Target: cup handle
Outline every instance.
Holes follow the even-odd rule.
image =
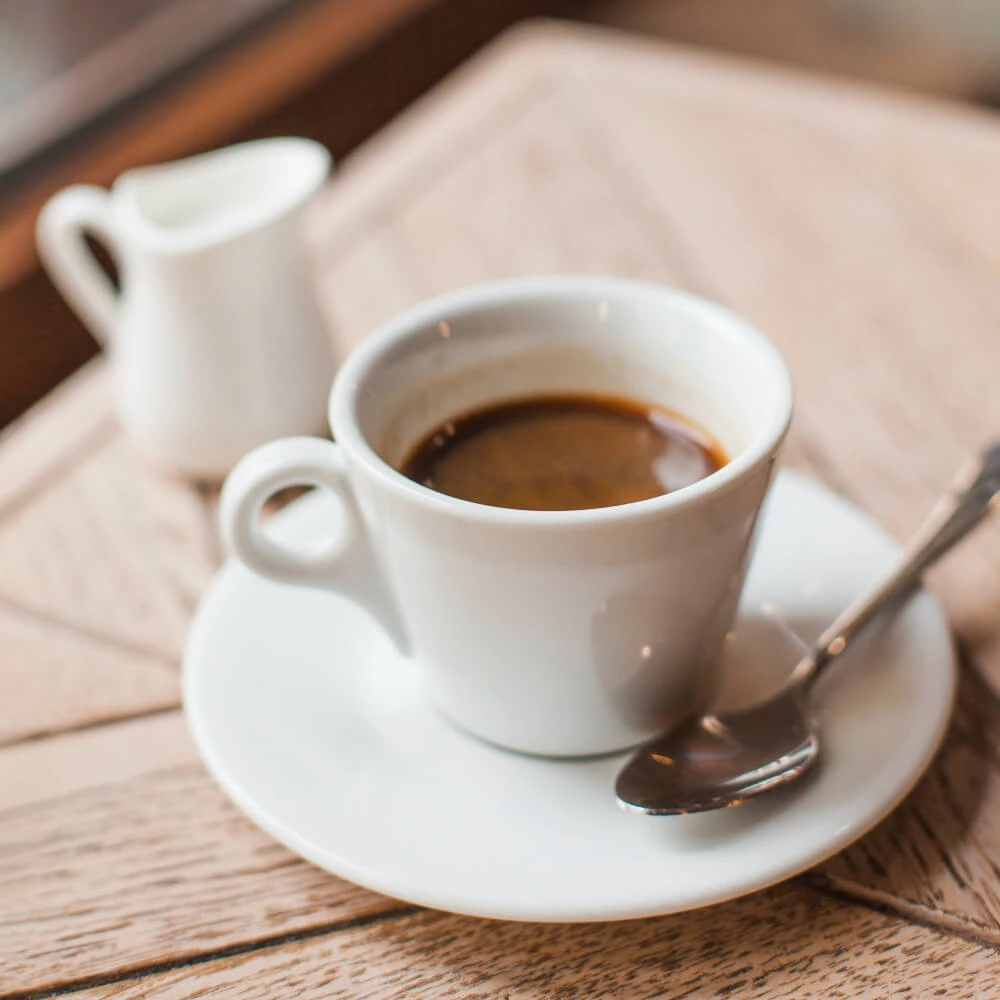
[[[116,247],[108,192],[101,188],[89,185],[75,185],[58,193],[46,203],[39,216],[36,227],[36,240],[39,254],[56,287],[103,347],[114,332],[119,307],[118,292],[89,249],[84,238],[86,232],[95,235],[115,253]]]
[[[379,622],[404,655],[409,655],[409,642],[399,611],[385,578],[348,477],[342,451],[336,444],[319,438],[299,437],[270,442],[249,453],[236,465],[225,482],[220,499],[220,523],[226,543],[238,559],[255,572],[278,581],[319,587],[337,592],[361,605]],[[309,553],[293,551],[267,536],[260,524],[260,511],[269,498],[286,487],[306,485],[328,490],[335,494],[341,503],[341,517],[319,550]]]

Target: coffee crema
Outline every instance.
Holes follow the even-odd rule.
[[[438,492],[484,505],[529,510],[568,510],[607,507],[648,499],[688,486],[722,467],[728,459],[721,446],[704,430],[680,415],[658,406],[612,395],[581,394],[536,396],[490,405],[447,420],[420,441],[401,465],[400,471],[411,479]]]

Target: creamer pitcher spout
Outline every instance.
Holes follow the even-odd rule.
[[[329,172],[331,160],[328,151],[318,143],[306,139],[274,138],[241,144],[217,150],[172,163],[137,168],[124,173],[113,186],[119,202],[119,224],[130,228],[132,237],[153,249],[177,252],[193,251],[247,236],[288,215],[311,198]]]

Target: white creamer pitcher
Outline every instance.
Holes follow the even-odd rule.
[[[196,477],[219,479],[247,450],[274,437],[318,431],[322,427],[333,364],[330,343],[315,302],[302,247],[302,211],[330,170],[328,150],[309,139],[279,138],[246,143],[169,164],[134,169],[122,175],[109,191],[91,186],[72,186],[55,195],[43,208],[37,227],[39,253],[56,286],[111,356],[116,406],[121,422],[140,449],[165,466]],[[86,246],[85,232],[106,244],[118,265],[121,289],[117,291]]]

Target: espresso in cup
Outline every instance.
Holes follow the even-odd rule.
[[[564,511],[608,507],[649,499],[688,486],[723,467],[727,459],[721,446],[705,430],[664,407],[620,396],[588,394],[532,396],[493,404],[454,417],[437,426],[418,443],[399,469],[413,481],[453,497],[492,506],[526,510]]]

